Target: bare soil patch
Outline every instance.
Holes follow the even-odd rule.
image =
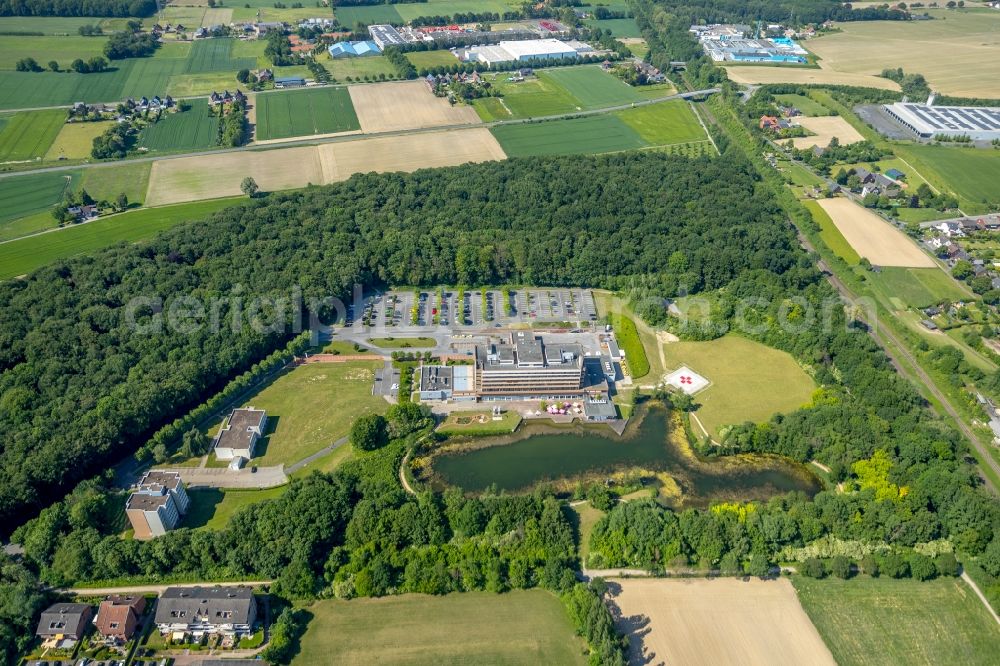
[[[627,579],[610,582],[614,602],[620,611],[619,627],[628,635],[631,647],[630,662],[644,664],[684,664],[688,666],[734,664],[834,666],[835,661],[801,605],[790,582],[784,579],[769,581],[722,578],[678,580],[656,579]]]
[[[843,236],[859,255],[868,259],[871,263],[882,266],[897,266],[919,268],[932,268],[936,266],[933,260],[918,247],[911,239],[874,213],[850,200],[842,197],[828,199],[821,199],[817,202],[829,216]]]
[[[467,124],[480,124],[479,116],[471,106],[452,106],[446,99],[435,97],[424,81],[408,81],[352,86],[349,90],[362,130],[367,133]]]

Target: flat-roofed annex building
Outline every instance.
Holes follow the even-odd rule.
[[[267,424],[266,411],[250,407],[234,409],[230,416],[221,427],[216,439],[214,448],[217,458],[221,460],[232,460],[238,456],[248,460],[253,457],[256,444],[263,435]]]
[[[884,111],[894,120],[916,135],[923,138],[931,138],[938,135],[955,136],[966,136],[971,139],[989,141],[1000,138],[1000,108],[978,107],[941,106],[901,102],[882,106]]]

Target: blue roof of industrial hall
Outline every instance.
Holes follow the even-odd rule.
[[[349,42],[345,41],[336,43],[330,46],[328,50],[332,57],[345,56],[356,56],[377,55],[381,53],[379,46],[373,41],[361,41]]]

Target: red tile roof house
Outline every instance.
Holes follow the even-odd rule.
[[[131,639],[139,625],[139,620],[146,606],[146,600],[143,596],[121,595],[112,595],[101,602],[95,622],[98,631],[108,644],[121,645],[126,643]]]

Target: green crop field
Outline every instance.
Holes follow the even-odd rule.
[[[30,160],[44,156],[64,126],[67,115],[65,110],[49,110],[18,113],[8,117],[0,128],[0,162]]]
[[[953,301],[971,298],[971,294],[960,286],[951,276],[941,269],[933,268],[919,269],[895,267],[883,267],[879,273],[870,275],[867,279],[877,288],[882,290],[887,297],[900,299],[908,306],[920,308],[927,307],[945,301]]]
[[[341,132],[360,129],[360,125],[347,88],[341,87],[327,87],[256,95],[257,140],[261,140]]]
[[[214,147],[217,143],[219,124],[218,117],[211,113],[206,99],[191,100],[192,107],[187,111],[164,114],[159,121],[145,128],[139,138],[139,145],[153,151],[178,151],[193,150]]]
[[[618,117],[611,114],[572,119],[513,125],[503,125],[492,128],[492,132],[508,156],[512,157],[546,155],[560,155],[611,152],[641,148],[647,145],[636,132]]]
[[[160,231],[183,222],[201,219],[213,212],[241,202],[241,199],[222,199],[131,211],[54,232],[0,244],[0,279],[6,279],[28,273],[52,262],[96,251],[122,241],[135,242],[151,237]],[[0,211],[4,210],[5,185],[10,179],[0,179]],[[23,191],[18,190],[18,201],[24,199]]]
[[[617,116],[633,129],[648,143],[654,145],[664,145],[709,140],[694,113],[684,100],[671,100],[618,112]]]
[[[113,201],[121,192],[126,195],[130,204],[138,204],[144,202],[152,164],[148,162],[141,163],[125,163],[86,169],[83,174],[80,186],[85,189],[95,199]]]
[[[426,68],[432,68],[440,66],[448,66],[456,64],[459,62],[455,55],[451,51],[442,49],[428,51],[415,51],[407,53],[407,57],[414,66],[419,70]]]
[[[514,590],[501,595],[482,592],[455,593],[442,596],[408,595],[355,599],[350,601],[332,600],[319,601],[306,608],[313,616],[301,641],[301,650],[294,661],[295,665],[392,663],[417,665],[474,663],[480,666],[507,664],[543,664],[558,666],[586,663],[581,639],[577,637],[558,597],[544,590]]]
[[[567,67],[543,70],[537,74],[540,79],[554,82],[577,100],[580,108],[586,110],[619,105],[641,100],[642,98],[633,88],[616,77],[603,71],[597,64],[577,67]]]
[[[513,0],[429,0],[425,2],[406,4],[386,4],[352,7],[337,7],[334,12],[341,24],[352,29],[359,23],[369,24],[378,23],[392,23],[397,25],[406,23],[420,16],[452,16],[457,13],[474,13],[493,12],[499,14],[519,8],[520,3]]]
[[[985,212],[989,203],[1000,204],[1000,158],[1000,151],[983,149],[907,144],[893,144],[892,149],[899,157],[913,165],[930,183],[940,189],[953,192],[959,199],[963,210],[968,214]]]
[[[777,101],[784,105],[793,106],[798,109],[805,115],[810,117],[819,116],[826,116],[830,115],[830,111],[820,103],[815,101],[808,97],[798,94],[776,94],[774,96]]]
[[[65,192],[78,181],[78,172],[63,173],[57,172],[0,178],[0,224],[33,214],[53,206],[61,201]],[[7,269],[4,262],[0,262],[0,271]]]
[[[208,39],[194,42],[191,48],[191,52],[187,60],[185,73],[191,74],[226,71],[234,73],[242,69],[252,69],[256,67],[257,61],[256,57],[232,57],[233,39]]]
[[[254,461],[258,465],[292,464],[324,448],[347,434],[354,419],[367,413],[383,413],[388,405],[381,397],[371,395],[375,369],[383,363],[379,360],[304,365],[284,373],[250,398],[244,403],[268,411],[268,435],[258,447]]]
[[[225,527],[236,511],[246,506],[280,497],[288,489],[286,485],[263,490],[225,490],[213,488],[193,488],[188,490],[190,501],[189,510],[183,520],[182,526],[193,529],[202,528],[218,530]]]
[[[860,261],[860,256],[847,241],[826,212],[813,200],[803,200],[802,202],[820,227],[820,236],[825,244],[838,256],[850,265],[857,265]]]
[[[929,581],[858,578],[846,581],[837,579],[815,580],[795,575],[792,579],[802,605],[840,666],[887,664],[962,664],[966,666],[994,664],[1000,651],[1000,628],[970,588],[959,579],[947,578]]]
[[[95,56],[103,56],[103,49],[108,37],[58,36],[24,36],[2,35],[0,39],[0,69],[14,70],[17,61],[26,57],[33,57],[44,69],[51,60],[57,61],[62,69],[68,68],[72,61],[78,58],[86,60]],[[92,19],[96,23],[100,19]]]
[[[775,414],[790,412],[810,402],[815,385],[812,379],[789,354],[736,335],[729,335],[707,342],[675,342],[662,345],[664,365],[671,371],[685,365],[709,380],[712,384],[693,397],[699,406],[693,413],[714,438],[720,438],[723,427],[748,421],[763,422]]]
[[[46,35],[62,35],[77,36],[79,28],[86,25],[98,25],[106,32],[124,28],[126,19],[79,17],[32,17],[6,16],[0,18],[0,32],[6,33],[27,32],[34,32]]]
[[[588,27],[604,30],[610,30],[612,34],[615,38],[638,38],[642,36],[639,28],[634,18],[626,18],[624,19],[608,19],[604,20],[588,19],[584,22]]]

